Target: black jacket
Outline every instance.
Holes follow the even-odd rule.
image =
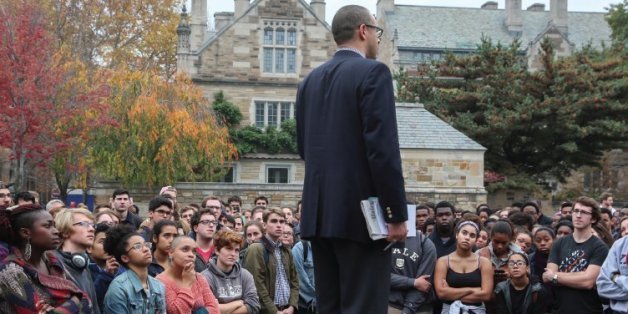
[[[522,313],[527,314],[535,314],[544,313],[549,296],[542,283],[539,282],[536,276],[532,276],[526,292],[522,306]],[[496,313],[505,314],[512,314],[512,302],[510,292],[511,279],[506,279],[508,280],[498,283],[494,291],[495,297]]]

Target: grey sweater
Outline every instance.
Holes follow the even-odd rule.
[[[92,309],[94,314],[99,314],[101,313],[99,308],[97,294],[96,294],[94,282],[93,282],[91,273],[88,267],[83,268],[85,269],[80,269],[76,267],[71,263],[72,255],[71,253],[63,252],[57,250],[56,254],[59,259],[63,264],[67,279],[71,280],[73,282],[84,292],[88,295],[92,303]],[[85,264],[89,263],[89,259]],[[87,257],[87,254],[84,255]]]
[[[417,290],[414,286],[414,279],[423,275],[428,275],[432,276],[435,266],[437,258],[436,249],[431,240],[419,232],[417,232],[417,237],[408,237],[404,243],[400,243],[392,247],[391,290],[389,296],[389,305],[395,308],[402,310],[402,313],[416,313],[420,306],[432,303],[432,293],[424,293]]]
[[[207,280],[213,293],[218,300],[219,304],[223,304],[238,300],[242,300],[248,309],[248,313],[258,313],[261,307],[257,293],[253,277],[250,272],[243,268],[236,262],[231,272],[227,274],[220,270],[217,266],[216,256],[208,262],[208,268],[201,273]]]

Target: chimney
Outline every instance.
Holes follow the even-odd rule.
[[[234,18],[236,18],[236,19],[242,16],[248,9],[250,5],[250,0],[234,0],[235,7],[234,14]]]
[[[541,12],[545,11],[545,4],[541,3],[533,3],[532,5],[528,7],[527,11]]]
[[[215,31],[219,31],[223,28],[232,20],[234,16],[234,12],[216,12],[214,15],[215,27]]]
[[[494,1],[488,1],[481,6],[482,9],[493,10],[497,10],[498,8],[498,3]]]
[[[551,0],[550,3],[551,21],[555,27],[564,34],[568,34],[568,29],[567,4],[567,0]]]
[[[522,31],[522,0],[506,0],[506,24],[508,31],[512,34],[516,36],[520,35]]]
[[[190,26],[191,30],[190,39],[190,50],[194,51],[198,50],[206,38],[208,14],[207,4],[207,0],[192,0],[191,3],[192,7],[191,12],[191,19]]]
[[[326,8],[325,0],[310,0],[310,5],[316,16],[320,19],[324,21],[325,20]]]
[[[377,0],[376,9],[376,14],[378,19],[382,18],[386,12],[390,12],[394,11],[394,0]]]
[[[531,5],[527,8],[527,11],[532,11],[541,12],[545,11],[545,4],[539,3],[535,3]]]

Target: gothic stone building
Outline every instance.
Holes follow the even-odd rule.
[[[447,51],[459,55],[473,53],[483,36],[489,38],[495,43],[509,44],[515,40],[519,40],[521,44],[519,54],[527,60],[528,68],[533,70],[539,67],[539,45],[546,36],[550,39],[558,57],[567,56],[577,49],[589,44],[594,48],[601,48],[603,44],[610,45],[611,30],[605,19],[605,13],[589,12],[568,12],[567,8],[568,0],[549,0],[549,10],[542,4],[536,3],[523,10],[521,0],[505,0],[505,8],[499,9],[496,1],[488,1],[479,8],[466,8],[410,5],[396,5],[394,0],[377,0],[377,15],[379,24],[386,32],[380,44],[380,59],[394,71],[405,69],[412,74],[420,64],[428,64],[433,60],[440,60]],[[620,179],[626,176],[625,151],[617,151],[602,158],[602,169],[584,168],[574,173],[566,185],[552,184],[555,192],[568,190],[577,193],[595,193],[606,190],[614,191],[619,198],[627,199],[626,188]],[[526,191],[501,191],[488,196],[489,204],[493,208],[508,206],[514,202],[532,196]],[[543,205],[551,205],[548,201]]]
[[[297,85],[311,70],[333,56],[335,49],[330,27],[325,21],[325,0],[312,0],[309,4],[302,0],[235,0],[235,12],[221,12],[214,14],[215,24],[210,32],[207,26],[207,0],[192,0],[189,22],[185,12],[178,28],[178,68],[191,76],[194,82],[203,89],[206,97],[212,99],[214,92],[223,91],[228,100],[237,105],[244,116],[241,125],[254,125],[262,128],[277,127],[283,121],[294,117],[294,107]],[[410,200],[419,201],[448,199],[469,208],[486,201],[486,193],[483,186],[483,155],[485,149],[436,117],[417,104],[396,104],[406,188]],[[211,193],[225,198],[233,194],[243,195],[249,207],[257,194],[269,196],[271,205],[294,205],[300,197],[304,173],[304,165],[298,155],[246,154],[234,162],[226,183],[176,184],[179,189],[192,189],[183,195],[184,200],[197,201],[205,194]]]
[[[505,9],[499,9],[496,1],[488,1],[479,8],[469,8],[405,5],[395,5],[394,0],[377,0],[377,15],[379,23],[386,31],[384,38],[380,44],[381,58],[394,71],[404,68],[409,70],[416,69],[417,65],[441,59],[446,51],[456,54],[472,54],[484,35],[495,43],[500,42],[507,45],[518,39],[521,44],[520,53],[526,56],[529,69],[539,68],[539,52],[540,44],[545,37],[549,37],[555,48],[557,56],[568,56],[576,49],[591,44],[593,48],[599,48],[604,44],[609,44],[611,31],[605,19],[605,13],[589,12],[567,12],[568,0],[550,0],[550,7],[547,11],[544,4],[536,3],[523,10],[521,0],[505,0]]]

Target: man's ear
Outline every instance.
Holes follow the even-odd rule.
[[[121,261],[125,264],[129,264],[128,263],[130,260],[130,258],[125,254],[124,253],[121,257]]]

